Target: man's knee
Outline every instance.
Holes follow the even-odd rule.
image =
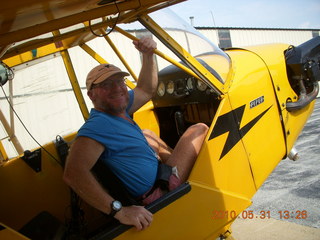
[[[196,124],[195,124],[189,127],[190,130],[197,134],[202,134],[200,135],[205,134],[203,135],[207,134],[209,128],[206,124],[202,123],[198,123]]]

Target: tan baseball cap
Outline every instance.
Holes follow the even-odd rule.
[[[88,74],[86,80],[86,87],[89,92],[90,88],[91,90],[92,84],[97,84],[116,74],[120,74],[122,76],[129,76],[130,74],[126,72],[121,71],[121,69],[111,64],[102,64],[93,68]]]

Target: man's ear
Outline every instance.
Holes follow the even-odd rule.
[[[91,101],[93,101],[95,97],[94,91],[90,90],[88,92],[87,90],[87,94]]]

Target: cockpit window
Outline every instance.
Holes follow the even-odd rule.
[[[150,17],[171,36],[187,51],[193,56],[206,62],[206,68],[209,67],[215,71],[219,76],[215,75],[219,81],[225,82],[229,72],[230,66],[230,60],[227,54],[223,51],[215,44],[209,40],[188,23],[179,17],[170,9],[163,9],[150,14]],[[131,24],[119,24],[120,27],[130,32],[134,32],[137,36],[140,35],[147,34],[148,31],[139,23],[136,22]],[[169,49],[160,42],[158,42],[157,47],[160,51],[179,62],[181,61],[178,57],[173,54]],[[160,59],[158,62],[158,66],[160,70],[171,64],[169,62]]]
[[[151,14],[150,15],[154,21],[155,21],[164,29],[186,50],[193,56],[203,60],[209,67],[217,72],[219,76],[217,79],[225,81],[229,71],[230,65],[230,60],[227,54],[223,51],[215,44],[208,39],[188,23],[186,22],[169,9],[164,9]]]

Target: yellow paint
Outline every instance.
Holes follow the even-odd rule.
[[[141,233],[132,228],[116,239],[214,239],[227,231],[236,216],[251,204],[251,198],[279,162],[292,147],[313,109],[313,103],[301,110],[290,113],[285,108],[287,100],[296,101],[298,96],[291,88],[287,79],[283,53],[288,46],[277,44],[256,47],[252,47],[247,50],[236,49],[227,51],[230,57],[231,65],[225,65],[219,61],[219,56],[206,56],[201,58],[213,68],[218,70],[226,82],[222,83],[216,78],[167,34],[143,12],[159,3],[169,3],[168,1],[155,0],[123,1],[119,5],[120,10],[129,12],[125,19],[120,18],[120,22],[129,22],[131,18],[141,17],[142,21],[157,32],[196,72],[189,69],[176,62],[171,62],[186,72],[210,84],[219,97],[212,99],[218,105],[216,112],[212,113],[213,119],[207,118],[210,128],[200,153],[188,180],[192,188],[190,192],[155,214],[153,225]],[[70,206],[70,190],[62,180],[63,168],[52,157],[42,150],[42,171],[36,172],[23,161],[20,156],[5,163],[0,168],[0,221],[11,227],[14,231],[4,230],[0,231],[0,237],[17,235],[13,232],[19,229],[40,212],[46,210],[64,223],[67,210]],[[52,39],[60,39],[59,45],[49,42],[51,38],[17,47],[17,53],[12,50],[6,55],[4,61],[11,67],[57,52],[61,53],[72,85],[84,118],[86,119],[89,115],[67,51],[74,44],[80,44],[89,31],[87,26],[82,31],[78,30],[67,35],[56,36]],[[0,38],[0,51],[17,40],[35,36],[41,33],[52,31],[119,11],[113,4],[100,7],[93,7],[89,4],[84,12],[81,6],[68,9],[72,14],[60,19],[49,19],[45,22],[41,22],[33,31],[30,26],[22,29],[12,30]],[[160,135],[160,125],[153,104],[149,102],[134,114],[134,119],[142,129],[147,128]],[[229,130],[215,137],[216,126],[225,127],[220,120],[229,115]],[[86,221],[93,221],[97,212],[92,207],[84,206]],[[107,62],[83,43],[82,47],[99,62]],[[43,147],[58,159],[54,144],[51,142]],[[224,156],[222,152],[226,145],[232,146]],[[70,142],[74,137],[74,133],[65,138]],[[234,143],[229,138],[233,133],[235,137]],[[168,57],[156,51],[161,56],[170,61]],[[255,104],[251,103],[258,99],[264,99]],[[0,151],[4,153],[2,145]],[[54,4],[55,0],[48,2]]]
[[[4,228],[2,229],[0,229],[0,239],[5,240],[30,240],[30,239],[24,236],[18,232],[9,227],[5,225],[0,222],[0,228]]]
[[[160,136],[160,132],[158,120],[156,115],[154,111],[153,110],[153,106],[152,102],[148,102],[148,103],[141,107],[138,111],[134,113],[134,119],[140,127],[142,129],[147,129],[151,130],[159,136]]]

